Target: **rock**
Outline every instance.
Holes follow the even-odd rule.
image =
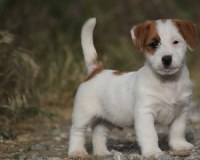
[[[130,154],[128,157],[129,160],[143,160],[143,157],[141,155],[137,154]]]
[[[30,154],[26,155],[26,158],[24,159],[29,160],[44,160],[44,158],[40,156],[39,156],[37,152],[31,152]]]
[[[198,160],[200,157],[200,153],[196,152],[194,152],[188,157],[184,159],[187,160]]]
[[[49,145],[45,143],[40,143],[42,144],[38,144],[31,146],[31,150],[34,151],[48,150],[49,150]]]
[[[114,150],[110,151],[113,153],[113,159],[116,160],[128,160],[122,153]]]
[[[173,160],[173,159],[170,155],[164,154],[162,155],[161,155],[157,158],[160,160]]]
[[[57,137],[54,138],[55,141],[61,141],[62,139],[62,138],[57,136]]]
[[[20,151],[18,152],[23,152],[25,150],[22,148],[18,150]]]
[[[42,157],[35,157],[34,160],[44,160],[44,158]]]

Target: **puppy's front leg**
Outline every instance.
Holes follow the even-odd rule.
[[[155,158],[159,157],[162,153],[162,152],[158,145],[158,137],[155,129],[154,122],[154,118],[152,113],[136,113],[135,118],[135,125],[136,133],[138,140],[139,144],[141,148],[142,155],[148,158],[151,157],[155,157]]]
[[[170,127],[169,143],[170,147],[174,150],[179,150],[177,151],[184,150],[191,150],[193,149],[193,145],[190,143],[186,141],[185,136],[185,130],[186,118],[186,114],[187,116],[186,112],[182,112],[184,113],[180,113],[182,114],[174,120]]]

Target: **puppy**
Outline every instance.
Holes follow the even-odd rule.
[[[161,123],[170,126],[169,137],[169,146],[174,150],[193,150],[193,145],[187,142],[184,135],[186,122],[187,112],[191,103],[192,95],[192,84],[187,67],[185,63],[185,55],[187,48],[192,49],[197,45],[198,38],[196,25],[190,21],[184,20],[172,19],[151,21],[147,21],[141,24],[134,26],[131,31],[134,46],[140,51],[144,53],[146,60],[144,66],[135,72],[122,73],[114,70],[104,70],[102,64],[98,60],[96,51],[93,42],[93,30],[97,20],[94,17],[86,22],[82,29],[81,39],[85,61],[88,71],[88,76],[78,89],[75,99],[72,117],[72,124],[70,132],[69,149],[67,154],[71,157],[84,157],[88,155],[84,146],[85,142],[85,133],[89,124],[93,123],[93,135],[92,139],[93,147],[93,153],[101,156],[111,154],[106,147],[106,143],[107,127],[102,123],[94,123],[95,120],[100,118],[120,127],[130,126],[134,125],[138,142],[143,156],[148,157],[152,156],[156,157],[160,156],[162,152],[158,145],[158,137],[154,126],[154,122]]]

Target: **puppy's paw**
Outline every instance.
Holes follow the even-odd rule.
[[[142,155],[146,158],[154,159],[154,158],[158,159],[157,158],[164,154],[159,148],[155,149],[152,149],[147,151],[143,151]]]
[[[88,153],[85,151],[69,151],[68,154],[69,157],[72,158],[84,158],[88,157]]]
[[[185,150],[192,150],[194,147],[192,144],[186,141],[174,141],[170,143],[170,147],[174,150],[178,151]]]
[[[113,154],[106,149],[99,149],[94,151],[94,155],[103,156],[111,155]]]

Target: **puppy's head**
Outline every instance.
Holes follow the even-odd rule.
[[[148,63],[153,70],[162,75],[172,75],[176,73],[180,70],[184,63],[184,59],[187,47],[192,50],[197,44],[198,39],[197,34],[197,27],[192,21],[174,19],[172,20],[165,20],[147,21],[141,24],[137,25],[132,28],[131,33],[133,41],[135,47],[142,52],[144,52]]]

